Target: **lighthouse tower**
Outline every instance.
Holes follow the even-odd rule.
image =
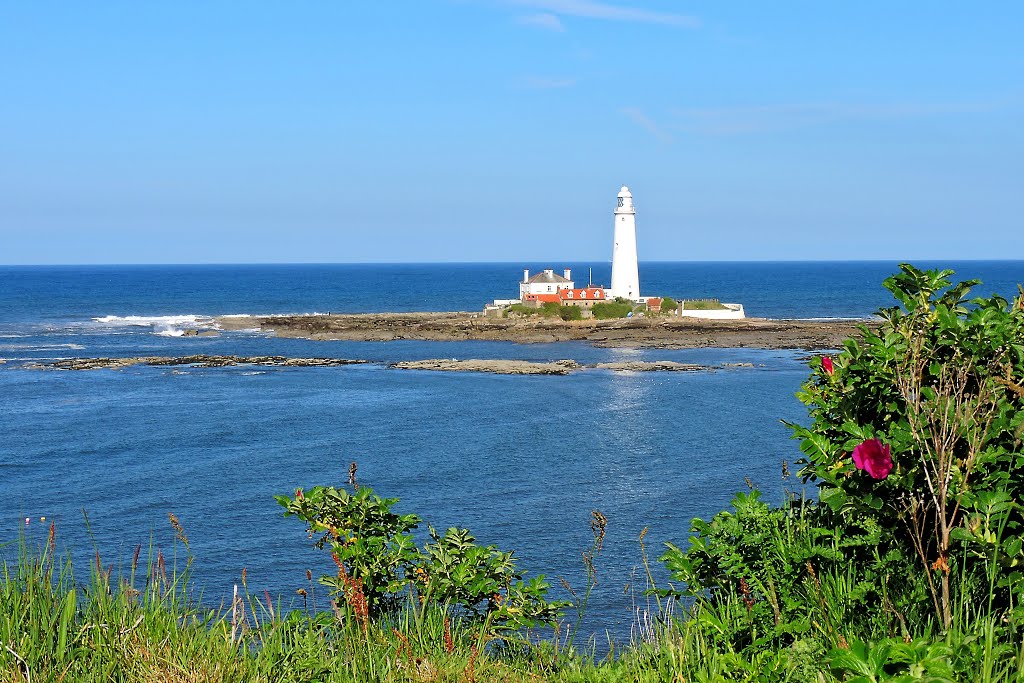
[[[629,188],[623,185],[617,197],[617,206],[614,212],[614,240],[610,296],[634,300],[640,298],[640,292],[636,241],[635,210]]]

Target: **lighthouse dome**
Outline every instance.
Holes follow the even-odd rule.
[[[628,187],[623,185],[620,191],[617,196],[623,198],[631,198],[632,196],[630,191]]]

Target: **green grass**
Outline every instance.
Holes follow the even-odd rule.
[[[594,681],[890,681],[914,659],[924,676],[897,680],[1021,681],[1024,664],[1024,642],[1014,627],[977,605],[959,604],[953,629],[937,634],[931,624],[911,625],[914,638],[871,638],[850,631],[842,600],[853,588],[844,574],[823,575],[818,588],[808,594],[807,607],[813,630],[779,649],[736,648],[721,634],[743,628],[750,608],[734,593],[717,600],[701,597],[677,620],[672,605],[652,596],[652,615],[637,624],[639,637],[633,643],[569,646],[564,635],[512,634],[499,638],[487,624],[463,620],[443,606],[412,600],[394,616],[366,623],[323,604],[295,610],[250,593],[243,583],[238,602],[217,609],[193,602],[194,588],[189,582],[190,555],[178,572],[158,549],[118,573],[93,562],[87,581],[75,576],[70,560],[55,556],[53,543],[32,551],[22,541],[14,561],[4,560],[0,585],[0,681],[252,682],[345,681],[573,682]]]
[[[565,321],[578,320],[582,320],[582,308],[575,306],[560,305],[553,302],[549,302],[538,308],[531,307],[523,304],[512,304],[504,311],[504,317],[509,317],[510,314],[515,314],[527,316],[558,317]]]
[[[685,300],[682,302],[683,310],[728,310],[728,308],[716,300]]]
[[[659,644],[640,644],[620,652],[598,652],[594,644],[581,650],[566,646],[565,638],[512,635],[498,639],[487,625],[465,621],[438,605],[419,606],[412,601],[394,617],[365,623],[320,604],[322,611],[288,609],[243,590],[237,602],[222,608],[204,608],[190,599],[188,564],[180,573],[171,570],[159,550],[143,565],[134,562],[122,575],[93,566],[87,582],[77,582],[70,560],[55,557],[52,544],[32,552],[22,542],[15,562],[4,561],[0,592],[0,681],[168,681],[249,681],[258,682],[323,681],[665,681],[693,670],[684,663],[708,644],[698,645],[687,632],[662,630]]]

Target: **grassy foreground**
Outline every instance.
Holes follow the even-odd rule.
[[[418,606],[413,599],[387,618],[361,620],[336,608],[331,612],[283,611],[269,597],[243,593],[226,609],[206,609],[189,600],[188,568],[178,574],[169,568],[161,552],[140,565],[138,555],[122,577],[94,563],[87,581],[76,580],[70,560],[55,557],[52,526],[50,544],[32,552],[21,542],[16,563],[4,563],[0,594],[0,681],[165,681],[169,682],[230,681],[634,681],[718,680],[725,673],[756,672],[756,662],[746,663],[732,655],[724,657],[699,629],[648,627],[649,642],[637,642],[621,652],[580,652],[557,635],[542,639],[525,633],[498,637],[491,624],[460,617],[433,602]]]
[[[229,681],[458,681],[462,682],[581,681],[1024,681],[1024,637],[1014,628],[1012,636],[983,609],[966,604],[956,606],[955,627],[941,633],[931,625],[901,639],[871,643],[858,640],[850,623],[843,624],[845,577],[834,574],[818,578],[809,613],[820,635],[814,648],[804,639],[780,650],[754,651],[733,648],[727,636],[751,611],[742,594],[716,604],[700,599],[679,619],[654,617],[641,632],[642,637],[620,650],[577,650],[560,633],[542,638],[525,634],[498,634],[489,623],[463,618],[432,602],[420,606],[412,599],[388,618],[362,620],[337,608],[332,612],[283,611],[266,596],[241,595],[226,609],[205,609],[189,600],[188,573],[169,570],[161,553],[141,566],[136,559],[123,577],[95,565],[86,582],[76,582],[70,561],[53,556],[53,543],[31,554],[22,542],[16,565],[4,564],[0,595],[0,681],[6,683],[40,681],[212,682]],[[795,518],[785,525],[790,532],[801,534]]]

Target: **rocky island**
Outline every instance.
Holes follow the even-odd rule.
[[[671,317],[641,317],[626,319],[565,321],[558,318],[487,317],[470,312],[412,312],[398,313],[218,317],[215,322],[224,330],[257,329],[284,337],[294,337],[322,340],[373,341],[410,340],[447,341],[481,340],[526,343],[548,343],[566,341],[581,341],[603,347],[630,347],[680,349],[708,347],[817,350],[838,348],[846,337],[859,336],[859,325],[874,326],[874,321],[839,320],[821,321],[747,318],[740,320],[713,320]]]

